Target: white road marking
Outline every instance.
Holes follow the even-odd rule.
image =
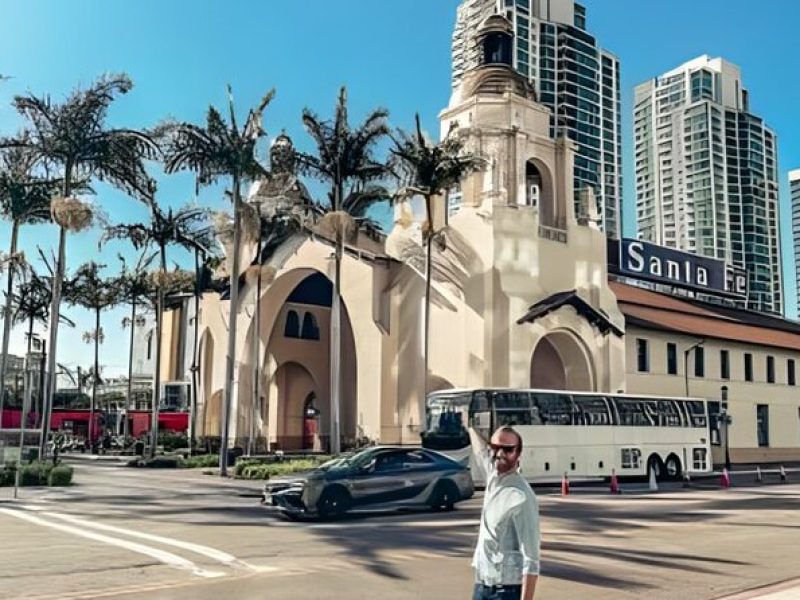
[[[254,571],[263,572],[274,570],[274,567],[260,567],[248,564],[232,555],[210,547],[166,537],[122,528],[78,518],[71,515],[49,511],[42,511],[43,515],[72,523],[81,526],[147,540],[165,545],[176,547],[208,557],[232,568],[242,568]]]
[[[99,533],[95,533],[72,526],[48,521],[25,511],[4,508],[0,508],[0,512],[38,525],[55,529],[74,535],[115,546],[153,558],[166,565],[177,569],[186,570],[199,577],[210,578],[222,577],[225,573],[206,570],[199,567],[194,563],[178,555],[141,544],[111,537]]]

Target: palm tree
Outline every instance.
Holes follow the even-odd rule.
[[[441,231],[434,230],[434,202],[442,202],[447,191],[457,185],[469,174],[483,168],[485,162],[482,157],[465,151],[462,140],[454,134],[455,129],[451,128],[444,140],[437,144],[432,143],[422,131],[419,114],[415,118],[416,127],[414,133],[408,133],[401,130],[393,138],[394,146],[391,150],[393,157],[393,169],[401,184],[400,197],[420,195],[425,199],[426,221],[422,229],[422,235],[425,248],[425,277],[424,342],[424,388],[427,393],[431,288],[432,242]],[[446,206],[442,206],[439,210],[446,210]]]
[[[153,246],[157,247],[159,258],[159,272],[153,284],[156,294],[156,350],[151,415],[151,456],[155,455],[158,438],[158,415],[160,396],[161,366],[161,347],[164,301],[169,286],[174,286],[175,277],[171,277],[167,269],[167,246],[177,245],[191,251],[196,250],[207,252],[208,240],[208,210],[194,206],[187,206],[174,211],[170,207],[165,213],[153,198],[148,201],[151,212],[151,220],[147,223],[123,224],[108,227],[101,240],[101,245],[111,239],[128,239],[138,251]]]
[[[133,406],[132,394],[133,352],[136,326],[144,323],[144,317],[137,316],[137,307],[141,304],[150,305],[147,299],[151,296],[152,290],[149,278],[148,270],[157,256],[156,252],[149,254],[145,252],[141,254],[134,266],[130,269],[124,256],[117,255],[122,264],[122,270],[119,277],[121,290],[120,301],[130,304],[131,308],[131,316],[123,319],[122,324],[123,328],[130,326],[131,330],[129,346],[128,369],[128,379],[126,399],[126,405],[130,410]],[[128,419],[124,420],[124,436],[127,440],[128,432]]]
[[[233,202],[234,222],[232,257],[230,276],[230,316],[226,360],[226,374],[224,384],[224,403],[221,428],[220,464],[220,476],[227,476],[227,455],[230,415],[233,398],[233,386],[239,300],[240,251],[241,240],[242,184],[267,176],[266,170],[258,161],[256,155],[256,144],[264,134],[262,124],[263,112],[274,96],[274,90],[267,93],[255,109],[250,111],[243,127],[239,128],[235,116],[231,91],[229,86],[229,123],[213,105],[208,109],[205,127],[187,123],[174,123],[166,126],[164,150],[166,172],[172,173],[182,170],[195,171],[197,185],[209,185],[225,177],[230,178],[229,194]]]
[[[117,96],[131,91],[133,83],[126,75],[110,75],[102,77],[86,89],[76,89],[62,104],[53,103],[49,96],[37,96],[30,94],[15,97],[14,104],[17,111],[30,123],[31,132],[28,140],[0,140],[0,147],[26,147],[35,157],[37,163],[59,174],[62,182],[61,196],[51,203],[53,218],[60,227],[57,259],[50,316],[49,339],[50,353],[47,370],[49,374],[48,389],[40,451],[44,455],[56,382],[57,337],[65,262],[66,232],[85,229],[91,222],[91,210],[72,196],[77,181],[89,182],[93,177],[105,181],[136,197],[147,197],[154,186],[145,169],[145,160],[157,157],[157,148],[147,134],[131,129],[106,128],[106,118],[108,109]]]
[[[352,128],[348,120],[346,87],[341,87],[333,120],[324,121],[307,108],[303,112],[302,119],[306,130],[316,145],[316,155],[298,153],[300,169],[312,177],[330,185],[325,217],[320,221],[319,232],[334,239],[335,263],[330,331],[331,347],[330,381],[331,407],[331,433],[330,450],[333,455],[340,453],[340,426],[339,419],[341,384],[340,376],[341,348],[341,263],[345,242],[353,240],[360,226],[373,226],[365,214],[374,203],[389,198],[384,188],[377,184],[388,175],[388,168],[373,157],[375,146],[390,133],[387,123],[388,112],[382,109],[372,111],[359,127]]]
[[[5,389],[6,360],[9,347],[12,316],[11,303],[13,295],[15,274],[20,268],[21,256],[17,254],[19,227],[50,221],[50,199],[57,193],[60,183],[34,174],[35,155],[21,145],[8,148],[0,153],[0,216],[11,222],[11,237],[8,258],[8,269],[5,308],[4,306],[2,349],[0,359],[0,421],[2,417]],[[21,144],[27,143],[29,139],[28,133],[22,133],[17,141]]]
[[[113,277],[102,278],[100,271],[106,266],[92,261],[80,266],[70,281],[70,293],[65,295],[66,299],[70,304],[79,305],[94,312],[95,320],[95,329],[83,334],[83,341],[94,345],[94,360],[93,373],[100,374],[99,359],[99,345],[103,343],[105,338],[101,325],[101,312],[117,303],[122,292],[119,278]],[[90,410],[89,444],[93,443],[94,415],[96,405],[96,398],[98,377],[93,377]]]

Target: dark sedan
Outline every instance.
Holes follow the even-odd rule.
[[[279,508],[291,516],[314,516],[329,517],[343,514],[352,508],[363,507],[428,507],[436,509],[451,509],[455,503],[471,497],[474,490],[469,468],[437,452],[415,447],[372,447],[330,461],[311,471],[272,479],[265,484],[264,503]]]

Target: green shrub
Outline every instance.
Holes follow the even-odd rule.
[[[186,459],[184,464],[188,468],[201,468],[216,467],[219,463],[219,454],[202,454],[204,455],[192,456]]]
[[[15,472],[15,468],[7,466],[0,468],[0,487],[14,486]]]
[[[163,447],[165,452],[170,452],[175,450],[189,447],[188,439],[185,433],[181,432],[164,432],[158,434],[158,445]]]
[[[22,466],[20,477],[20,486],[40,486],[48,484],[49,475],[54,466],[49,462],[38,462],[38,461]]]
[[[67,486],[72,484],[73,468],[65,465],[60,465],[53,468],[50,472],[47,482],[49,486]]]
[[[309,470],[314,468],[326,460],[327,457],[316,457],[311,459],[304,459],[288,460],[281,462],[277,462],[265,463],[256,459],[241,461],[236,465],[236,476],[244,479],[261,480],[270,478]]]

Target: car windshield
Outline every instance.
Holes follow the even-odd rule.
[[[375,449],[369,449],[355,452],[349,452],[338,457],[332,459],[322,464],[317,468],[324,470],[335,468],[354,467],[361,467],[367,465],[374,457]]]

